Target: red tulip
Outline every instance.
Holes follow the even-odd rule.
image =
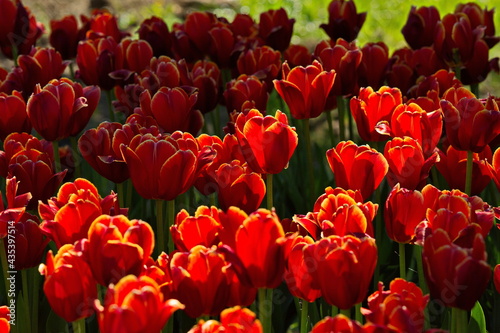
[[[424,204],[424,197],[421,192],[414,190],[410,190],[405,188],[401,188],[399,184],[396,184],[390,193],[386,201],[384,215],[386,231],[389,238],[394,241],[400,243],[411,243],[415,242],[416,232],[416,228],[426,217],[426,211],[427,207]]]
[[[0,331],[7,333],[11,332],[10,331],[10,324],[11,318],[10,311],[8,306],[4,305],[5,306],[0,306]]]
[[[267,46],[264,46],[251,49],[241,53],[237,61],[237,68],[239,74],[253,75],[266,82],[268,89],[272,89],[272,81],[278,77],[281,66],[281,53]]]
[[[86,39],[95,39],[105,37],[109,37],[113,38],[116,42],[120,42],[128,33],[123,32],[119,30],[118,23],[118,18],[106,10],[101,9],[99,10],[95,10],[90,18],[86,18],[88,21],[89,27],[89,31],[86,32]]]
[[[387,69],[386,70],[386,81],[388,86],[396,88],[405,93],[415,84],[418,75],[415,68],[414,59],[415,51],[414,51],[406,47],[395,50],[389,60]],[[429,57],[422,59],[426,61],[425,65],[429,65]]]
[[[288,47],[293,33],[293,26],[295,22],[295,19],[289,19],[285,9],[281,8],[276,10],[269,10],[260,14],[259,27],[259,37],[264,40],[265,44],[281,52],[285,51]]]
[[[476,3],[469,2],[464,4],[457,4],[455,9],[455,13],[462,13],[466,14],[471,24],[471,28],[474,29],[479,26],[484,26],[484,34],[483,38],[488,45],[490,49],[497,44],[500,38],[495,36],[494,15],[494,9],[488,10],[487,8],[483,9]]]
[[[5,238],[8,233],[8,225],[10,221],[21,221],[27,219],[32,215],[23,216],[26,212],[26,206],[31,198],[31,194],[28,193],[17,195],[18,184],[15,177],[11,178],[6,178],[6,185],[5,194],[7,201],[7,205],[6,207],[3,199],[0,194],[0,238]]]
[[[354,1],[338,0],[332,0],[328,7],[328,12],[329,16],[328,20],[328,24],[321,24],[320,26],[326,33],[332,41],[342,38],[349,42],[353,41],[357,36],[366,18],[366,12],[358,14],[355,3]]]
[[[331,236],[324,238],[313,244],[309,245],[304,248],[304,260],[315,264],[317,268],[313,273],[313,280],[312,287],[320,289],[323,297],[327,303],[334,305],[342,309],[348,309],[365,299],[375,268],[377,260],[377,249],[374,238],[368,237],[358,238],[349,235],[347,236]],[[331,288],[332,285],[338,286],[335,288]]]
[[[225,331],[236,333],[263,333],[263,329],[260,322],[252,311],[246,308],[241,308],[239,305],[234,307],[223,310],[220,315],[220,322],[213,320],[205,321],[201,320],[187,333],[217,333],[222,331],[227,332]]]
[[[429,295],[424,296],[422,290],[414,283],[405,281],[404,279],[397,278],[390,282],[390,290],[384,291],[384,286],[382,282],[379,282],[379,290],[368,297],[368,305],[369,309],[363,309],[361,310],[366,319],[373,324],[385,327],[389,330],[404,332],[413,332],[415,333],[422,332],[424,328],[424,310],[429,300]]]
[[[500,190],[500,149],[497,148],[494,153],[491,159],[490,171],[493,179],[498,190],[499,188]]]
[[[30,133],[32,128],[26,109],[26,104],[20,92],[15,91],[11,94],[0,93],[0,113],[3,115],[0,119],[0,140],[4,141],[9,134],[17,132],[25,132]]]
[[[497,292],[500,293],[500,264],[497,264],[494,268],[494,285]]]
[[[153,54],[155,57],[159,57],[163,55],[168,56],[172,56],[172,49],[171,51],[172,43],[171,38],[168,27],[164,20],[159,17],[153,16],[149,18],[142,21],[138,30],[138,34],[140,39],[147,41],[151,46],[153,50]]]
[[[437,24],[440,19],[440,15],[438,9],[432,5],[428,7],[424,6],[417,8],[416,6],[412,6],[405,25],[402,30],[402,33],[406,41],[410,46],[414,50],[427,46],[431,46],[433,43],[433,37],[435,33]]]
[[[359,97],[353,97],[350,101],[350,109],[356,123],[359,135],[364,141],[385,141],[386,137],[376,132],[376,125],[381,121],[389,121],[396,107],[402,104],[402,96],[401,91],[397,88],[391,88],[383,85],[378,91],[374,91],[371,87],[365,88],[360,88]]]
[[[387,66],[389,59],[389,53],[388,46],[383,42],[378,42],[376,43],[366,43],[361,49],[362,57],[358,69],[358,85],[361,87],[365,87],[370,86],[374,89],[379,89],[382,87],[385,77],[386,66]]]
[[[360,324],[356,321],[352,320],[345,316],[341,314],[332,317],[327,317],[316,323],[312,329],[310,333],[338,332],[347,333],[361,333],[365,332]]]
[[[280,172],[286,167],[298,144],[298,138],[295,129],[288,125],[288,120],[285,114],[278,110],[274,117],[270,116],[264,117],[257,109],[252,109],[247,114],[243,113],[239,115],[236,121],[236,135],[244,157],[249,166],[254,172],[276,174]]]
[[[195,11],[187,15],[184,21],[184,31],[188,36],[191,41],[202,54],[196,57],[201,58],[203,54],[207,54],[210,48],[211,40],[209,32],[216,24],[218,20],[217,16],[215,14],[208,12],[203,12]],[[226,50],[229,52],[232,50]],[[185,59],[189,62],[191,61]]]
[[[243,112],[247,109],[257,109],[264,113],[266,109],[269,96],[266,83],[260,80],[255,76],[250,76],[243,74],[236,79],[229,81],[226,85],[226,89],[223,94],[225,103],[228,113],[235,111],[238,112]]]
[[[291,70],[287,63],[283,64],[283,70],[282,79],[273,81],[275,88],[280,95],[282,99],[284,99],[288,106],[292,115],[295,119],[316,118],[324,111],[327,97],[333,86],[337,74],[333,70],[327,71],[323,70],[322,64],[314,60],[313,64],[306,67],[297,66]]]
[[[51,20],[50,23],[51,33],[50,31],[49,41],[51,46],[60,53],[63,59],[72,59],[76,57],[77,51],[78,42],[84,38],[81,33],[82,32],[78,28],[77,18],[73,15],[68,15],[59,20]]]
[[[158,58],[152,58],[148,69],[143,71],[139,76],[135,78],[138,84],[145,89],[149,90],[153,94],[157,92],[162,87],[166,87],[173,88],[181,86],[181,67],[182,60],[178,62],[166,56],[162,56]],[[193,85],[190,83],[182,83],[185,85]]]
[[[336,147],[329,150],[326,153],[329,165],[335,176],[335,181],[337,186],[345,189],[360,190],[364,200],[368,199],[384,178],[388,171],[389,166],[386,160],[382,154],[373,149],[368,146],[358,146],[351,141],[344,141],[339,143]]]
[[[28,114],[35,130],[48,141],[56,141],[71,136],[75,136],[85,127],[97,106],[100,98],[100,88],[93,86],[82,88],[81,85],[68,79],[64,79],[51,81],[42,89],[38,84],[35,93],[28,101],[27,106]]]
[[[467,160],[467,152],[456,150],[453,146],[449,146],[445,154],[443,151],[439,151],[439,160],[436,164],[437,169],[444,177],[450,188],[465,191],[466,168]],[[489,146],[485,146],[484,150],[479,153],[473,153],[472,177],[473,181],[471,185],[471,195],[478,195],[484,190],[491,180],[492,177],[490,171],[491,168],[488,161],[492,160],[492,154]]]
[[[132,139],[129,145],[120,145],[123,157],[127,164],[134,187],[141,196],[147,199],[173,200],[179,195],[185,192],[192,186],[202,167],[213,159],[213,151],[207,147],[200,149],[194,137],[190,133],[177,132],[165,137],[156,137],[150,134],[143,135],[139,134]]]
[[[309,50],[306,46],[294,44],[292,44],[284,51],[283,55],[285,62],[289,64],[290,67],[294,67],[299,66],[305,67],[312,63],[312,56]]]
[[[60,248],[55,256],[50,249],[47,254],[46,263],[39,266],[39,272],[46,277],[43,286],[44,293],[51,307],[56,314],[68,322],[72,322],[84,318],[90,317],[94,312],[93,305],[97,295],[96,281],[94,279],[90,268],[84,257],[85,248],[88,244],[87,240],[78,242],[74,245],[67,244]]]
[[[139,220],[130,220],[122,215],[112,216],[106,215],[102,215],[94,220],[88,231],[89,249],[88,251],[89,263],[94,277],[99,284],[106,286],[111,283],[115,283],[128,274],[133,274],[137,276],[141,273],[143,266],[153,251],[154,245],[154,236],[153,231],[150,226],[146,222]]]
[[[462,86],[462,83],[456,77],[454,72],[443,69],[440,69],[432,74],[427,76],[423,79],[419,79],[416,85],[412,87],[408,93],[414,97],[425,96],[432,98],[442,97],[445,92],[451,87],[458,88]]]
[[[490,279],[491,269],[487,262],[487,256],[484,239],[480,234],[476,234],[469,242],[459,244],[452,242],[446,231],[439,229],[435,229],[426,239],[424,245],[422,254],[424,267],[424,272],[431,296],[441,301],[444,305],[469,311],[484,292]]]
[[[100,332],[106,333],[117,332],[131,333],[150,332],[159,332],[166,324],[173,313],[179,309],[183,309],[185,306],[175,299],[165,299],[160,291],[157,283],[149,277],[143,276],[138,278],[132,275],[128,275],[120,280],[116,285],[111,285],[106,294],[102,306],[100,301],[96,299],[95,306],[98,318]]]
[[[194,216],[190,216],[188,212],[184,209],[179,212],[176,217],[175,224],[169,228],[172,235],[172,237],[177,249],[182,252],[188,252],[197,245],[202,245],[208,248],[219,243],[219,232],[222,227],[219,218],[219,214],[217,208],[213,206],[210,208],[206,206],[199,206],[195,212]]]
[[[117,70],[110,73],[111,78],[127,80],[133,73],[140,73],[144,70],[149,68],[150,63],[153,56],[153,50],[147,41],[141,40],[133,40],[129,38],[125,38],[118,44],[116,49],[114,66]]]

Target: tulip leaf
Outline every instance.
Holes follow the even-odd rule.
[[[68,333],[68,324],[65,320],[60,317],[52,310],[51,309],[47,319],[46,326],[46,332],[55,332]]]
[[[467,332],[474,333],[486,333],[486,323],[484,313],[482,308],[479,302],[477,301],[475,305],[471,311],[471,317],[469,323]]]

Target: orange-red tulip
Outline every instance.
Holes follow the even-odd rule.
[[[204,321],[200,320],[197,325],[192,328],[188,333],[217,333],[221,332],[242,333],[263,333],[263,329],[260,322],[252,311],[246,308],[242,308],[238,306],[237,306],[223,310],[220,314],[220,322],[213,320]]]
[[[11,319],[10,310],[8,306],[4,305],[5,306],[0,306],[0,331],[2,332],[9,333],[10,331],[10,321]]]
[[[243,107],[251,109],[255,108],[265,113],[269,96],[266,83],[260,80],[255,76],[251,75],[249,76],[244,74],[226,84],[226,90],[223,92],[225,103],[228,113],[235,111],[238,112],[244,112]]]
[[[327,317],[316,323],[312,329],[310,333],[338,332],[347,333],[364,333],[363,327],[357,322],[345,316],[345,315],[340,314],[333,317]]]

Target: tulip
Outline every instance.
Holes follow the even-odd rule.
[[[377,260],[377,248],[375,244],[375,239],[369,237],[357,238],[351,235],[345,236],[337,236],[333,235],[322,239],[313,244],[309,245],[304,248],[304,260],[315,264],[317,268],[313,273],[313,280],[312,287],[320,289],[322,295],[326,302],[341,309],[348,309],[365,299],[375,268]],[[338,286],[335,288],[331,288],[332,285]]]
[[[149,18],[142,21],[138,30],[138,34],[140,39],[147,41],[151,46],[153,50],[153,54],[155,57],[159,57],[163,55],[168,56],[173,56],[171,48],[172,43],[170,34],[167,25],[163,19],[159,17],[153,16]]]
[[[60,53],[63,59],[72,59],[76,57],[78,43],[83,37],[78,28],[77,18],[73,15],[68,15],[59,20],[51,20],[50,23],[51,30],[49,38],[50,45],[56,50]]]
[[[102,215],[94,220],[88,231],[89,248],[88,252],[89,262],[94,277],[99,284],[106,286],[111,283],[115,283],[128,274],[133,274],[137,276],[140,274],[146,261],[152,253],[154,245],[154,236],[152,228],[146,222],[139,220],[130,220],[122,215],[112,216],[106,215]]]
[[[264,40],[265,44],[281,52],[285,51],[288,47],[293,33],[293,27],[296,19],[289,19],[285,9],[281,8],[276,10],[269,10],[260,14],[259,27],[259,37]]]
[[[432,5],[428,7],[424,6],[418,8],[412,5],[405,25],[402,29],[402,33],[406,41],[410,46],[414,50],[427,46],[431,46],[434,40],[433,39],[436,29],[436,25],[440,19],[440,15],[438,9]]]
[[[305,119],[318,117],[324,110],[327,97],[333,86],[337,74],[333,70],[327,71],[323,70],[322,64],[314,60],[313,64],[306,67],[297,66],[291,70],[286,62],[283,66],[283,79],[274,81],[275,88],[288,105],[290,112],[295,119]]]
[[[376,126],[379,121],[389,121],[396,107],[402,104],[402,96],[401,91],[397,88],[391,88],[383,85],[378,91],[374,91],[371,87],[365,88],[360,88],[359,97],[353,97],[350,101],[350,109],[356,123],[359,135],[364,141],[385,141],[385,137],[376,131]]]
[[[294,44],[292,44],[284,51],[283,55],[285,62],[289,64],[290,67],[294,67],[299,66],[305,67],[312,63],[312,56],[309,50],[306,46]]]
[[[377,43],[366,43],[361,49],[362,57],[358,69],[358,86],[363,87],[371,86],[374,89],[379,89],[382,87],[385,77],[385,72],[389,59],[389,53],[388,46],[383,42],[379,42]]]
[[[418,75],[415,68],[414,59],[415,51],[414,51],[406,47],[394,51],[388,62],[388,67],[386,70],[386,81],[388,86],[396,88],[403,92],[407,92],[415,83]],[[424,57],[423,60],[427,66],[429,63],[429,57]]]
[[[190,40],[202,54],[209,54],[208,53],[210,48],[211,40],[209,32],[216,24],[218,20],[215,14],[208,12],[203,12],[195,11],[187,15],[184,21],[184,30]],[[197,56],[202,58],[202,55]],[[187,58],[186,61],[190,62]],[[229,52],[232,50],[226,50]]]
[[[8,307],[9,306],[3,305],[5,306],[0,306],[0,330],[3,332],[9,333],[10,331],[10,317],[11,319],[10,311]]]
[[[500,264],[497,264],[494,268],[494,285],[497,292],[500,293]]]
[[[20,92],[15,91],[11,94],[0,93],[0,113],[3,115],[0,119],[0,140],[4,141],[9,134],[17,132],[25,132],[30,133],[32,128],[26,109],[26,104]]]
[[[45,140],[41,140],[27,133],[12,133],[5,138],[3,146],[4,146],[4,154],[0,155],[0,171],[2,177],[7,178],[8,166],[11,160],[11,158],[21,151],[34,149],[41,152],[46,153],[50,160],[52,159],[53,153],[52,144]]]
[[[95,10],[90,18],[86,18],[89,23],[89,31],[86,32],[86,39],[93,39],[105,37],[109,37],[113,38],[116,42],[120,42],[122,38],[128,35],[128,34],[119,30],[118,23],[118,18],[114,15],[110,13],[106,10]]]
[[[342,141],[334,148],[328,150],[326,154],[329,165],[335,176],[336,185],[344,189],[360,190],[364,200],[368,199],[384,178],[388,171],[389,167],[387,161],[382,154],[373,149],[368,146],[358,146],[351,141]]]
[[[129,38],[124,38],[117,46],[115,53],[115,61],[114,65],[116,70],[109,75],[113,78],[126,80],[134,73],[140,73],[149,67],[153,54],[153,50],[147,41],[141,40],[133,40]]]
[[[350,319],[343,314],[339,314],[334,317],[327,317],[321,320],[315,324],[310,333],[336,332],[357,333],[361,333],[365,332],[363,328],[359,323],[355,321]]]
[[[149,277],[143,276],[138,278],[132,275],[128,275],[120,280],[117,284],[109,287],[102,304],[96,299],[95,306],[98,317],[99,327],[100,331],[104,333],[119,332],[129,333],[152,332],[159,332],[166,324],[173,313],[179,309],[183,309],[185,306],[175,299],[165,299],[160,291],[157,283]]]
[[[219,21],[216,25],[209,30],[210,43],[210,47],[208,53],[211,59],[221,68],[230,68],[234,66],[235,59],[231,50],[235,49],[235,45],[237,41],[236,36],[234,36],[228,24]]]
[[[491,160],[492,160],[490,167],[490,171],[493,179],[498,190],[499,188],[500,190],[500,149],[497,148],[495,151]]]
[[[494,9],[488,10],[487,8],[481,9],[479,5],[471,2],[463,4],[457,4],[454,13],[462,13],[466,14],[470,22],[472,30],[479,26],[484,26],[484,34],[483,38],[487,44],[490,49],[498,43],[500,37],[495,37],[494,14]]]
[[[241,308],[239,305],[234,307],[223,310],[220,315],[220,322],[213,320],[205,321],[201,320],[187,333],[215,333],[223,331],[228,331],[236,333],[263,333],[263,329],[260,322],[252,311],[246,308]]]
[[[389,194],[385,204],[385,211],[384,216],[387,235],[392,240],[399,243],[411,243],[416,241],[416,228],[424,219],[425,221],[427,207],[424,206],[424,198],[421,192],[414,190],[410,190],[405,188],[401,188],[399,184],[396,184]]]
[[[298,138],[294,128],[288,126],[288,120],[285,114],[278,110],[274,117],[270,116],[264,117],[257,109],[252,109],[247,114],[243,113],[239,115],[236,121],[236,135],[244,157],[250,168],[256,173],[276,174],[280,172],[286,167],[298,144]]]
[[[446,231],[440,229],[436,229],[426,238],[423,249],[422,256],[423,260],[425,277],[430,291],[431,297],[440,300],[444,305],[464,310],[469,311],[484,292],[490,279],[491,269],[487,262],[487,256],[484,239],[480,234],[476,234],[469,242],[459,244],[452,242]]]
[[[281,65],[281,53],[267,46],[264,46],[251,49],[241,53],[237,61],[237,68],[239,74],[253,75],[265,82],[269,90],[271,89],[273,80],[278,77]]]
[[[228,113],[235,111],[238,112],[244,112],[244,109],[256,109],[265,112],[269,96],[266,83],[260,80],[255,76],[249,76],[244,74],[226,84],[226,89],[223,94],[225,103]]]
[[[93,305],[97,295],[96,281],[94,279],[90,268],[84,257],[83,253],[86,251],[87,241],[83,240],[76,243],[75,245],[67,244],[60,248],[55,256],[50,249],[47,254],[46,263],[40,265],[39,270],[41,274],[45,276],[45,281],[43,285],[43,289],[51,307],[57,315],[61,317],[68,322],[72,322],[84,318],[90,317],[94,312]]]
[[[321,24],[320,26],[326,33],[332,41],[342,38],[349,42],[353,41],[357,36],[366,18],[366,12],[358,14],[355,3],[354,1],[344,0],[332,0],[328,7],[328,12],[329,16],[328,20],[328,24]]]
[[[444,69],[440,69],[432,74],[427,76],[422,80],[418,80],[417,84],[410,89],[409,94],[415,97],[424,96],[435,99],[437,97],[442,97],[447,90],[451,88],[458,88],[462,86],[462,83],[456,77],[455,73]]]

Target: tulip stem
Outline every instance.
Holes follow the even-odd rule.
[[[272,303],[273,289],[260,288],[258,291],[259,311],[259,319],[261,320],[263,328],[263,333],[272,333]]]
[[[305,300],[301,300],[302,307],[301,312],[300,329],[300,333],[307,333],[308,331],[308,324],[307,326],[308,320],[308,314],[309,302],[308,302]]]
[[[111,89],[107,90],[106,91],[108,107],[109,117],[110,122],[114,122],[115,121],[114,108],[113,110],[112,99],[112,93],[113,93]]]
[[[415,245],[414,249],[414,253],[417,264],[418,276],[419,286],[421,289],[423,294],[425,295],[429,293],[429,290],[425,279],[424,272],[422,254],[422,247],[418,245]],[[424,315],[425,321],[424,325],[425,329],[431,328],[430,327],[430,319],[429,314],[428,305],[427,305],[424,310]]]
[[[477,99],[479,96],[479,83],[472,83],[470,86],[470,90],[476,97]]]
[[[452,322],[451,333],[463,333],[467,332],[468,323],[467,320],[468,318],[467,311],[465,310],[453,307],[451,313],[451,320]]]
[[[403,243],[398,243],[399,245],[399,262],[400,278],[407,280],[406,279],[406,271],[405,244]]]
[[[54,166],[55,172],[53,173],[57,173],[61,172],[61,164],[59,150],[59,145],[58,141],[52,141],[53,151]]]
[[[117,183],[116,185],[117,191],[117,195],[120,208],[126,207],[124,205],[125,192],[124,194],[124,186],[123,182],[121,183]],[[119,212],[114,212],[117,214],[119,214]]]
[[[331,316],[334,317],[339,314],[339,308],[336,306],[332,305],[331,308]]]
[[[307,202],[308,206],[312,201],[314,197],[314,181],[313,172],[314,174],[313,167],[312,146],[310,132],[310,122],[308,117],[304,121],[304,134],[306,142],[307,169],[308,178],[309,186],[309,193]]]
[[[273,208],[273,174],[267,174],[266,177],[266,194],[267,208],[270,210],[274,209]]]
[[[172,236],[170,230],[170,226],[174,225],[175,221],[175,199],[174,199],[167,201],[167,226],[168,226],[166,235],[164,235],[164,238],[168,238],[168,248],[169,254],[173,252],[175,247],[173,241]]]
[[[31,317],[34,324],[32,328],[32,333],[37,333],[38,331],[38,312],[39,296],[40,278],[41,276],[39,272],[37,267],[35,267],[28,269],[31,271],[32,279],[32,312]]]
[[[349,318],[351,318],[351,308],[347,308],[349,309],[340,309],[340,314],[341,314]]]
[[[345,115],[345,105],[343,96],[337,96],[337,107],[338,111],[339,127],[339,141],[344,141],[345,139],[345,125],[344,121]]]
[[[469,150],[470,151],[467,151],[466,173],[465,192],[469,197],[471,194],[472,177],[473,167],[473,152]]]
[[[86,329],[85,324],[85,318],[83,318],[72,322],[73,330],[74,333],[85,333]]]
[[[4,268],[2,274],[6,275],[2,277],[4,282],[6,299],[7,303],[6,304],[10,305],[10,291],[9,293],[10,285],[9,280],[7,280],[11,274],[13,277],[16,272],[15,270],[14,272],[14,267],[9,265],[7,259],[7,254],[5,248],[4,242],[5,242],[9,241],[7,237],[3,238],[0,238],[0,258],[1,266]],[[10,230],[10,228],[7,229]]]
[[[383,234],[382,232],[383,226],[383,222],[379,212],[375,217],[375,239],[378,250],[382,248],[382,238]],[[378,285],[380,274],[380,260],[377,260],[376,266],[374,274],[373,287],[374,291],[378,289]],[[380,203],[381,201],[381,186],[379,186],[375,191],[375,200],[374,202]]]
[[[164,201],[160,199],[156,199],[156,212],[157,234],[157,244],[158,254],[161,254],[163,250],[164,251],[166,250],[165,245],[165,241],[166,237],[164,229],[164,224],[165,222],[163,216],[164,205]]]
[[[333,126],[332,121],[333,123],[332,116],[332,111],[328,110],[329,111],[325,111],[327,119],[328,127],[328,129],[330,137],[332,147],[335,147],[335,136],[333,130]]]
[[[357,303],[355,306],[354,310],[355,312],[355,320],[357,321],[361,324],[363,324],[363,316],[361,312],[361,303]]]
[[[27,273],[28,269],[23,269],[22,271],[21,269],[22,287],[22,293],[24,301],[25,308],[23,309],[25,313],[23,314],[26,316],[31,319],[30,306],[30,296],[28,278]],[[31,321],[27,323],[26,323],[28,331],[28,332],[32,332],[32,328]]]
[[[74,165],[74,178],[76,179],[81,177],[81,158],[80,153],[78,147],[77,141],[75,136],[71,136],[70,138],[72,149],[72,154]]]
[[[131,205],[132,199],[133,185],[131,179],[127,179],[126,182],[127,182],[127,186],[126,199],[124,203],[126,205],[123,207],[120,208],[128,207]]]

